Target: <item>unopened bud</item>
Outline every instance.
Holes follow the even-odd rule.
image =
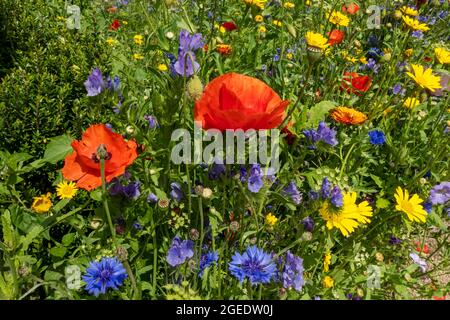
[[[158,206],[162,209],[167,209],[169,206],[169,200],[167,199],[160,199],[158,202]]]
[[[121,261],[124,261],[128,259],[128,254],[127,249],[121,246],[116,249],[116,254],[117,258]]]
[[[188,81],[187,86],[187,92],[190,97],[195,101],[199,99],[201,96],[203,92],[203,85],[200,79],[197,75],[195,75]]]
[[[194,241],[195,241],[199,239],[199,231],[197,229],[193,228],[192,228],[189,233],[190,239]]]
[[[230,224],[230,230],[233,232],[237,232],[239,230],[240,226],[238,222],[236,221],[232,221]]]
[[[204,188],[202,193],[202,197],[206,199],[212,198],[211,197],[213,192],[212,191],[210,188]]]

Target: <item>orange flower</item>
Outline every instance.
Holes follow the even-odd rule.
[[[359,11],[360,7],[355,3],[351,3],[347,5],[345,5],[342,7],[342,11],[347,13],[351,15],[353,15],[357,13]]]
[[[358,125],[363,123],[367,120],[367,116],[363,113],[351,108],[343,107],[338,107],[334,109],[333,109],[331,113],[331,117],[336,121],[344,124],[351,125]]]
[[[329,39],[328,43],[333,46],[334,45],[336,45],[342,42],[345,36],[345,32],[338,29],[334,29],[336,30],[332,30],[328,35],[329,35]]]
[[[62,174],[66,180],[77,181],[77,187],[87,190],[92,190],[102,185],[101,176],[100,163],[97,151],[101,144],[106,148],[107,156],[105,160],[105,171],[106,181],[110,182],[113,178],[121,175],[125,172],[125,168],[133,163],[137,156],[136,149],[137,145],[135,141],[131,140],[127,142],[120,134],[113,132],[104,125],[99,124],[90,126],[83,134],[81,141],[74,140],[71,145],[75,151],[65,158],[65,163],[62,169]]]
[[[363,76],[353,72],[345,72],[344,75],[343,79],[344,81],[341,88],[346,89],[348,93],[355,93],[356,95],[360,95],[362,91],[363,92],[367,92],[371,86],[372,82],[371,78],[368,76]]]
[[[220,53],[220,54],[225,56],[226,55],[230,55],[232,51],[232,47],[230,45],[224,44],[218,44],[216,47],[216,51]]]
[[[206,87],[201,98],[195,103],[194,116],[196,121],[201,122],[202,126],[205,130],[212,128],[220,130],[233,129],[269,129],[277,127],[283,120],[285,115],[285,110],[290,101],[283,101],[275,91],[259,79],[235,73],[227,73],[212,80]]]

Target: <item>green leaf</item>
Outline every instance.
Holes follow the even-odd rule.
[[[383,181],[377,176],[376,176],[372,174],[370,174],[370,176],[376,184],[380,189],[383,189],[384,185]]]
[[[63,208],[69,203],[71,199],[63,199],[59,201],[52,209],[53,211],[57,213],[58,212]]]
[[[306,125],[307,128],[315,128],[318,126],[319,122],[323,121],[330,110],[334,108],[337,104],[335,102],[331,101],[322,101],[317,104],[311,108],[308,112],[308,119]]]
[[[90,196],[93,200],[98,201],[102,201],[102,192],[101,188],[98,188],[90,192]]]
[[[57,272],[48,270],[45,272],[44,279],[46,281],[56,281],[60,280],[63,276],[63,275]]]
[[[13,227],[11,221],[11,217],[10,212],[9,210],[5,210],[2,215],[1,218],[3,234],[3,237],[5,245],[9,247],[11,249],[13,249],[15,245],[15,235]]]
[[[67,250],[65,247],[62,247],[58,246],[50,249],[50,254],[53,256],[61,258],[66,254]]]
[[[74,240],[75,239],[76,233],[70,233],[65,235],[64,235],[62,239],[62,244],[66,247],[70,245]]]
[[[384,209],[389,207],[390,203],[389,201],[383,198],[377,198],[376,203],[376,207],[379,209]]]
[[[25,237],[21,237],[22,250],[25,251],[27,250],[29,246],[37,236],[39,236],[41,232],[42,232],[44,228],[40,225],[34,225],[31,229],[26,235]]]
[[[41,159],[49,163],[55,164],[59,161],[64,159],[66,155],[72,151],[71,143],[74,139],[68,135],[63,135],[52,138],[45,151],[44,155],[45,156]]]

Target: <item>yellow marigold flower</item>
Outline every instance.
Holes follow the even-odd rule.
[[[143,36],[138,34],[139,35],[135,35],[134,38],[134,40],[135,44],[140,45],[144,44],[143,43]]]
[[[423,31],[424,32],[428,31],[431,29],[424,23],[420,23],[419,21],[408,16],[402,16],[402,18],[404,22],[410,29]]]
[[[308,46],[317,48],[323,50],[330,46],[329,42],[328,44],[328,39],[326,38],[321,34],[309,31],[308,31],[305,38]]]
[[[136,53],[134,55],[133,53],[133,58],[136,60],[141,60],[145,57],[143,55]]]
[[[421,204],[423,201],[417,194],[413,194],[411,198],[409,198],[409,194],[407,190],[402,190],[401,186],[396,188],[396,193],[394,196],[397,202],[396,210],[406,213],[407,216],[410,221],[422,222],[424,223],[426,221],[427,213],[424,209]]]
[[[363,64],[367,64],[368,62],[366,57],[364,56],[360,58],[359,61]]]
[[[280,27],[282,26],[282,22],[278,20],[274,19],[272,22],[273,25]]]
[[[225,55],[230,55],[232,53],[232,49],[231,45],[225,44],[218,44],[216,47],[216,51],[220,53],[222,55],[227,56]]]
[[[223,33],[227,32],[226,31],[225,27],[221,26],[219,28],[219,32],[223,34]]]
[[[440,76],[436,76],[432,74],[432,68],[425,69],[420,65],[412,64],[411,67],[413,72],[405,72],[410,77],[422,88],[430,90],[431,92],[435,92],[436,89],[442,88],[440,81],[441,80]]]
[[[52,203],[51,198],[50,200],[51,193],[46,193],[48,194],[37,197],[34,197],[33,199],[33,203],[31,207],[32,209],[38,213],[44,213],[49,211],[53,204]]]
[[[286,55],[286,56],[288,60],[292,60],[294,58],[294,54],[290,52],[289,51]]]
[[[438,47],[440,48],[435,48],[434,53],[435,51],[435,55],[440,64],[450,64],[450,51],[442,47]]]
[[[110,37],[110,39],[109,37],[106,41],[109,46],[111,46],[115,45],[118,41]]]
[[[405,50],[404,54],[406,55],[404,56],[410,57],[412,56],[414,51],[412,50],[414,49],[410,48],[406,50]]]
[[[339,209],[337,209],[330,207],[329,202],[325,201],[319,211],[322,217],[326,221],[326,225],[329,230],[334,228],[338,228],[344,236],[348,236],[351,233],[361,224],[366,224],[370,222],[369,216],[370,218],[372,215],[372,208],[366,200],[357,205],[356,202],[356,193],[354,192],[343,194],[343,206]]]
[[[324,287],[326,288],[330,288],[333,287],[334,283],[333,277],[332,279],[330,276],[325,276],[322,282]]]
[[[267,30],[265,26],[261,26],[258,28],[258,32],[263,33],[265,33]]]
[[[260,9],[264,9],[265,5],[268,0],[244,0],[244,2],[248,5],[258,7]]]
[[[328,272],[329,271],[329,267],[331,263],[331,257],[332,257],[330,252],[329,252],[325,254],[323,264],[324,264],[323,269],[324,272]]]
[[[158,70],[163,72],[168,70],[168,66],[165,64],[158,64],[157,69],[158,67]]]
[[[63,181],[58,184],[56,189],[57,191],[57,197],[58,195],[60,199],[72,199],[76,194],[78,190],[75,183],[71,181]]]
[[[266,224],[270,225],[268,226],[273,226],[277,223],[278,219],[276,216],[271,213],[270,213],[266,215],[265,220]]]
[[[254,19],[256,22],[262,22],[263,20],[263,16],[261,15],[256,15]]]
[[[419,105],[421,101],[413,97],[409,97],[403,102],[403,106],[407,108],[411,109]]]
[[[334,108],[331,113],[331,117],[336,121],[344,124],[351,125],[358,125],[363,123],[367,120],[367,116],[363,113],[352,108],[345,107],[341,106],[341,107]]]
[[[414,17],[419,15],[418,11],[412,8],[407,6],[403,6],[400,10],[405,14],[410,16],[414,16]]]
[[[291,9],[295,7],[295,4],[291,2],[285,2],[283,5],[283,7],[287,9]]]
[[[336,25],[343,26],[345,27],[349,25],[350,19],[345,15],[338,11],[334,11],[329,14],[328,19],[330,22]]]

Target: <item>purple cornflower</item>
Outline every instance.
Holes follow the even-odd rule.
[[[201,34],[197,33],[192,35],[191,36],[187,30],[181,30],[179,38],[179,43],[178,58],[173,66],[176,73],[181,76],[187,77],[191,76],[199,70],[200,66],[196,60],[195,51],[203,47],[204,45]]]
[[[200,266],[199,277],[202,277],[205,269],[209,267],[214,264],[217,265],[218,257],[218,253],[215,251],[210,251],[204,254],[203,254],[200,260]]]
[[[283,194],[290,196],[291,200],[297,205],[301,203],[302,199],[302,195],[301,194],[298,190],[296,185],[294,181],[292,181],[282,190]]]
[[[85,289],[92,295],[98,297],[99,293],[105,294],[107,289],[117,290],[119,286],[123,284],[123,282],[127,277],[127,273],[121,262],[116,258],[103,257],[100,261],[92,261],[89,266],[86,270],[86,274],[83,276],[83,280],[86,284]]]
[[[328,127],[325,122],[320,122],[317,131],[313,129],[305,130],[303,130],[303,134],[304,134],[311,144],[310,149],[314,149],[317,142],[321,141],[332,146],[334,146],[338,144],[336,137],[337,132],[334,130]]]
[[[192,258],[194,254],[194,242],[190,240],[181,241],[177,235],[172,241],[166,260],[172,267],[174,267],[183,263],[188,259]]]
[[[322,182],[321,193],[323,199],[329,199],[331,196],[331,190],[332,186],[327,177],[325,177]]]
[[[429,200],[423,203],[422,204],[423,209],[429,214],[431,212],[432,208],[432,204]]]
[[[140,195],[140,183],[136,181],[134,182],[132,182],[122,188],[122,193],[125,197],[129,199],[136,200]]]
[[[281,276],[284,288],[287,289],[293,288],[300,293],[304,284],[303,274],[304,270],[303,265],[303,259],[293,254],[288,250],[286,254],[285,261],[283,269]]]
[[[262,283],[269,283],[275,275],[276,270],[276,266],[271,255],[255,246],[249,246],[242,255],[238,251],[232,256],[232,260],[229,264],[229,271],[234,276],[242,283],[247,278],[249,278],[251,285]]]
[[[263,186],[263,176],[260,165],[258,164],[252,164],[251,168],[250,169],[250,175],[248,179],[248,188],[251,192],[256,193],[260,192],[259,191]]]
[[[145,115],[144,117],[144,121],[145,120],[148,122],[150,130],[151,129],[155,129],[153,128],[159,127],[158,121],[157,120],[154,116],[150,115]]]
[[[308,194],[308,198],[313,201],[318,200],[319,198],[319,193],[315,191],[309,191]]]
[[[385,136],[383,132],[379,130],[373,130],[368,133],[370,139],[370,143],[373,145],[382,145],[384,144],[386,140]]]
[[[413,31],[411,35],[416,38],[418,39],[422,39],[424,35],[422,31],[418,30],[414,30],[416,31]]]
[[[337,207],[341,207],[343,204],[343,196],[340,188],[336,184],[332,190],[331,193],[331,197],[330,201],[333,205]]]
[[[378,73],[380,66],[380,65],[375,62],[377,61],[369,57],[367,64],[366,63],[365,67],[371,70],[376,74]]]
[[[150,203],[154,203],[158,202],[158,198],[155,194],[151,193],[150,193],[147,198],[147,202]]]
[[[95,68],[84,83],[85,87],[87,91],[87,96],[96,96],[100,94],[104,89],[105,88],[105,84],[101,70],[99,68]]]
[[[430,192],[429,201],[434,205],[444,204],[448,201],[450,200],[450,182],[443,182],[437,185],[436,185],[432,188]]]
[[[415,253],[410,253],[410,256],[413,261],[416,265],[418,265],[422,272],[422,273],[426,272],[428,266],[426,262],[427,261],[425,261],[419,257],[419,255]]]
[[[392,89],[392,93],[395,95],[401,94],[402,96],[406,92],[405,89],[402,89],[402,85],[400,84],[396,84]]]
[[[177,201],[181,201],[183,198],[183,192],[180,185],[178,183],[174,182],[173,184],[172,182],[170,186],[171,188],[170,196]]]
[[[392,245],[399,245],[402,241],[402,240],[396,237],[392,236],[391,236],[389,240],[389,243]]]
[[[306,217],[306,218],[301,221],[301,222],[304,227],[306,231],[311,232],[314,230],[314,222],[312,218],[310,217]]]
[[[109,187],[108,191],[111,196],[117,196],[122,194],[123,187],[122,186],[120,182],[117,178],[114,178],[110,183],[110,187]]]
[[[215,180],[219,179],[222,175],[226,175],[225,174],[226,169],[224,164],[213,163],[208,173],[208,178],[211,180]]]
[[[140,223],[136,221],[137,222],[134,222],[132,226],[137,230],[142,230],[143,228],[143,227]]]

